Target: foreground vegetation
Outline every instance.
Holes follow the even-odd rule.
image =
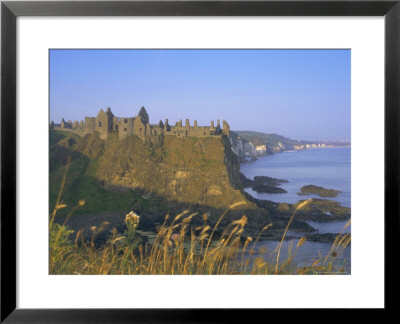
[[[137,228],[141,217],[133,212],[128,213],[125,219],[126,229],[123,233],[119,233],[114,229],[105,244],[97,247],[95,241],[97,235],[103,231],[104,224],[98,228],[91,227],[92,236],[90,241],[85,241],[81,231],[76,233],[74,242],[69,239],[73,232],[66,225],[68,217],[64,220],[64,224],[59,224],[54,222],[57,210],[64,208],[64,204],[58,204],[50,218],[50,245],[49,274],[180,274],[184,275],[195,274],[310,274],[339,273],[344,271],[342,265],[334,263],[351,241],[350,234],[338,235],[327,255],[310,261],[309,265],[298,268],[292,265],[292,261],[298,250],[306,242],[306,238],[301,238],[295,247],[289,243],[288,257],[284,260],[280,260],[281,248],[287,232],[297,210],[301,209],[312,200],[308,200],[298,205],[290,219],[281,240],[276,249],[273,262],[268,262],[264,257],[262,248],[257,251],[257,243],[262,233],[268,229],[272,224],[265,225],[256,239],[249,237],[244,238],[243,233],[248,218],[244,215],[239,219],[234,221],[217,236],[218,226],[228,211],[221,215],[217,223],[212,228],[207,222],[207,215],[202,216],[204,224],[200,226],[191,226],[191,220],[195,217],[201,217],[196,213],[191,213],[187,210],[171,219],[168,214],[157,233],[145,243]],[[84,200],[77,203],[76,208],[84,205]],[[243,204],[239,202],[229,207],[234,208]]]

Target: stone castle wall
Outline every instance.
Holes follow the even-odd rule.
[[[151,140],[162,135],[168,136],[185,137],[203,137],[220,136],[225,135],[229,137],[230,128],[228,123],[223,120],[222,128],[218,119],[216,127],[213,120],[209,126],[198,126],[196,119],[192,126],[187,118],[184,126],[182,121],[176,122],[175,126],[170,126],[167,118],[164,124],[161,120],[157,125],[150,125],[149,120],[149,115],[143,106],[136,117],[115,117],[108,107],[105,112],[102,108],[96,117],[85,117],[85,122],[71,121],[65,122],[63,118],[59,127],[67,129],[73,129],[87,133],[92,133],[97,132],[102,139],[106,139],[110,133],[118,133],[118,137],[122,139],[128,136],[135,135],[144,140],[151,139]]]

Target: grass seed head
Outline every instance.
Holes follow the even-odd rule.
[[[234,203],[229,206],[229,209],[232,209],[239,206],[247,204],[247,202],[245,201],[240,201],[235,203]]]
[[[306,237],[301,237],[298,243],[297,244],[297,248],[298,248],[303,245],[306,241],[307,240]]]
[[[57,210],[60,209],[65,208],[68,206],[65,204],[58,204],[55,209]]]

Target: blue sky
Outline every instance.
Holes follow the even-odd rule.
[[[110,107],[117,117],[135,117],[141,106],[145,106],[149,114],[151,124],[167,118],[171,124],[182,119],[197,120],[199,125],[209,125],[211,120],[227,120],[233,130],[250,130],[268,133],[277,133],[294,139],[315,140],[350,140],[350,122],[351,84],[350,73],[351,55],[350,50],[50,50],[50,119],[58,123],[63,117],[67,120],[82,120],[86,116],[95,116],[101,108]]]

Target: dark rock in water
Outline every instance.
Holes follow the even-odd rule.
[[[287,193],[287,191],[286,190],[282,188],[264,184],[257,184],[251,187],[254,191],[265,193]]]
[[[240,179],[242,184],[244,188],[248,188],[251,187],[254,191],[266,193],[287,193],[287,191],[279,187],[280,184],[289,181],[282,179],[278,179],[266,176],[256,176],[255,175],[254,180],[249,179],[244,175],[240,172]]]
[[[274,186],[278,186],[282,184],[282,183],[286,183],[290,181],[283,179],[279,179],[266,176],[256,176],[255,175],[254,180],[257,184],[264,184]]]
[[[341,191],[333,189],[327,189],[319,186],[311,185],[307,185],[300,188],[301,192],[298,193],[298,195],[306,195],[315,194],[320,196],[321,197],[337,197],[341,192]]]
[[[320,234],[317,233],[315,234],[306,235],[306,237],[308,241],[319,242],[330,242],[328,243],[335,241],[335,239],[339,236],[341,239],[345,234],[326,233]],[[349,235],[351,234],[346,234]]]

